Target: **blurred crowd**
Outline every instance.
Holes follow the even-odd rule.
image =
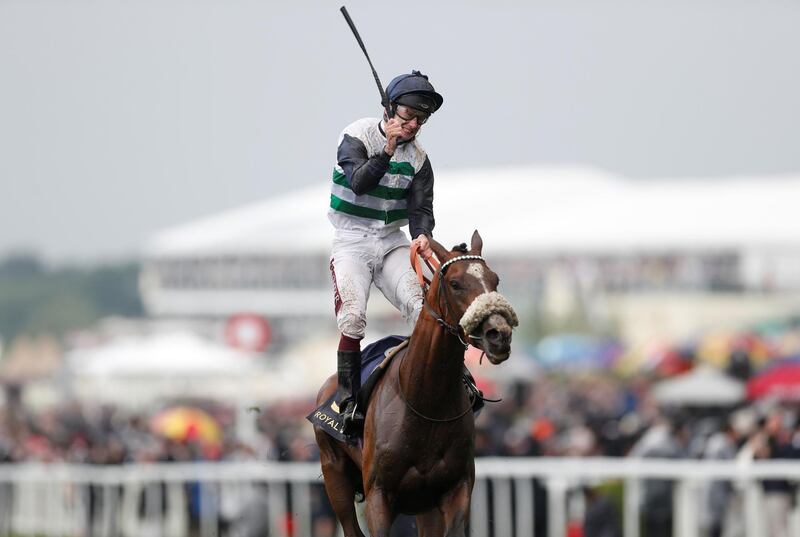
[[[0,456],[4,462],[32,461],[107,464],[209,460],[248,460],[306,461],[318,458],[311,425],[303,418],[313,408],[313,401],[288,402],[252,409],[248,414],[258,432],[257,438],[247,443],[238,440],[236,434],[236,409],[211,402],[180,402],[180,406],[195,405],[212,418],[220,433],[210,439],[202,428],[189,422],[170,431],[159,430],[156,424],[159,416],[170,409],[159,408],[149,412],[127,410],[111,406],[85,407],[75,402],[37,412],[7,406],[0,410]],[[590,456],[594,455],[623,456],[659,415],[658,408],[648,395],[646,382],[623,382],[610,375],[570,376],[545,376],[532,382],[516,382],[503,389],[503,401],[487,404],[476,419],[476,456]]]
[[[606,372],[575,374],[547,374],[526,382],[517,380],[498,389],[502,402],[486,404],[476,419],[476,456],[572,456],[647,457],[701,459],[800,459],[800,421],[795,404],[741,404],[733,408],[680,409],[660,407],[652,396],[652,379],[644,376],[622,379]],[[311,461],[319,459],[311,426],[303,417],[313,408],[313,401],[302,400],[251,409],[248,413],[258,434],[247,444],[236,437],[237,410],[207,401],[181,401],[181,406],[193,405],[209,416],[217,429],[210,432],[191,422],[168,430],[156,426],[168,408],[134,412],[108,406],[87,408],[73,402],[35,414],[13,404],[0,410],[0,458],[5,462],[59,462],[101,464],[118,464],[143,462],[234,461]],[[714,482],[705,493],[704,525],[708,537],[735,537],[743,534],[741,498],[729,482]],[[646,481],[642,497],[643,531],[647,537],[672,536],[672,481]],[[780,479],[762,481],[764,507],[770,526],[767,537],[791,536],[789,523],[797,495],[796,484]],[[592,489],[585,489],[586,518],[602,516],[611,521],[608,533],[593,533],[588,523],[582,535],[603,537],[619,535],[619,510],[611,508],[608,498]],[[330,513],[320,506],[318,519],[334,527]],[[546,513],[546,494],[542,489],[537,498]],[[591,527],[603,527],[596,520]]]
[[[114,464],[159,462],[184,462],[206,460],[257,458],[256,447],[236,440],[232,426],[233,411],[222,406],[212,406],[208,412],[225,434],[220,437],[220,441],[210,441],[192,424],[187,422],[183,430],[163,434],[154,427],[154,419],[160,412],[126,411],[112,406],[86,407],[74,402],[35,413],[18,408],[11,409],[7,407],[0,411],[0,457],[3,462],[52,462],[98,464],[103,465]]]
[[[258,432],[257,438],[247,443],[238,440],[236,434],[236,409],[211,402],[180,402],[180,406],[194,405],[212,418],[219,432],[212,438],[188,417],[183,425],[166,432],[157,428],[158,417],[170,409],[159,408],[149,412],[127,410],[111,406],[85,407],[75,402],[37,412],[8,406],[0,410],[0,455],[5,462],[35,461],[104,464],[206,460],[247,460],[307,461],[318,458],[311,425],[303,418],[313,408],[313,401],[288,401],[252,410],[248,414]],[[658,415],[658,409],[648,396],[647,383],[623,382],[610,376],[593,375],[589,376],[547,376],[532,382],[516,382],[503,389],[503,401],[486,404],[477,418],[476,455],[481,456],[589,456],[593,455],[622,456]]]

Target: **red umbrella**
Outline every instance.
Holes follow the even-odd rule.
[[[795,401],[800,400],[800,363],[789,363],[777,365],[770,367],[761,373],[750,379],[747,385],[747,397],[752,400],[768,397],[774,397],[786,401]]]

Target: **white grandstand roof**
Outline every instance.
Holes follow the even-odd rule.
[[[437,171],[434,207],[437,224],[433,235],[446,246],[469,241],[473,228],[479,230],[484,240],[485,252],[528,255],[591,252],[716,250],[800,246],[800,219],[796,215],[800,192],[800,176],[745,177],[726,179],[630,180],[592,169],[576,167],[509,167],[505,168]],[[171,257],[287,253],[328,254],[334,229],[327,219],[330,185],[322,179],[319,185],[211,216],[158,233],[146,246],[146,257]]]

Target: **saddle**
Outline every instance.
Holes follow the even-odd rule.
[[[361,387],[358,394],[358,407],[366,409],[371,395],[376,385],[387,369],[393,358],[406,351],[409,338],[404,336],[392,335],[378,340],[364,348],[361,354]],[[343,418],[336,402],[335,393],[306,417],[312,424],[319,427],[332,437],[343,442],[353,441],[352,437],[348,438],[342,431]],[[482,392],[478,389],[474,379],[468,369],[464,365],[463,376],[463,382],[469,398],[473,413],[477,416],[484,405],[486,400]]]

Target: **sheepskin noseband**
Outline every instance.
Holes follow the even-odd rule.
[[[517,315],[512,307],[505,297],[496,291],[484,293],[476,297],[469,306],[459,322],[465,333],[470,334],[477,328],[480,323],[492,314],[496,313],[502,315],[512,328],[518,326],[518,320]]]

